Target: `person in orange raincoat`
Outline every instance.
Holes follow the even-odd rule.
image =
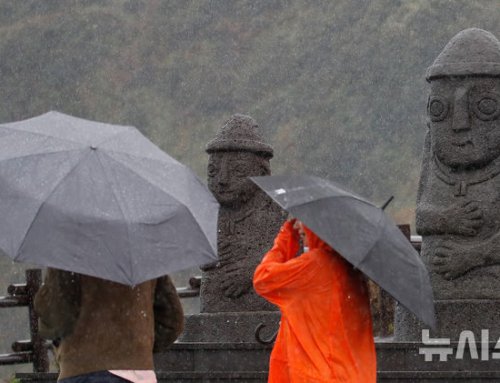
[[[368,293],[364,276],[354,268],[329,246],[306,227],[302,225],[309,250],[298,257],[300,235],[295,225],[295,220],[288,220],[283,225],[270,251],[266,254],[255,272],[253,282],[257,293],[280,308],[282,314],[280,327],[270,359],[269,382],[274,383],[344,382],[355,383],[376,383],[376,358]]]

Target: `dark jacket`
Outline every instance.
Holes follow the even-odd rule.
[[[174,341],[182,331],[184,318],[181,304],[174,285],[168,276],[142,283],[134,287],[79,274],[53,269],[48,269],[44,284],[35,297],[35,309],[40,318],[40,334],[47,339],[61,339],[55,353],[60,369],[60,379],[101,370],[153,370],[153,352],[162,351]]]

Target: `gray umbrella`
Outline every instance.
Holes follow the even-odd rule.
[[[132,285],[176,271],[216,260],[216,241],[218,204],[213,196],[192,171],[163,152],[134,127],[113,125],[81,119],[56,112],[50,112],[27,120],[0,125],[0,248],[14,260],[67,270]]]
[[[265,177],[252,177],[253,181],[282,207],[300,220],[352,264],[383,288],[424,322],[434,328],[435,319],[432,288],[427,270],[419,255],[408,240],[388,216],[381,209],[362,198],[345,190],[332,182],[314,176],[269,176]]]

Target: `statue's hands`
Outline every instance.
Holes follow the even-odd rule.
[[[445,232],[449,234],[454,234],[466,236],[476,236],[484,223],[482,211],[477,201],[469,201],[460,204],[456,204],[445,210],[442,214],[442,218],[439,223],[446,228]]]
[[[217,261],[204,265],[200,266],[201,271],[209,271],[227,266],[235,262],[235,256],[240,250],[241,246],[236,245],[229,242],[219,243],[218,250],[218,254],[219,258]]]
[[[203,271],[209,271],[215,269],[220,265],[219,261],[215,261],[204,265],[201,265],[200,268]]]
[[[463,275],[473,268],[478,266],[478,260],[473,249],[468,248],[450,241],[445,241],[436,248],[434,257],[430,260],[435,272],[442,275],[445,279],[452,280],[457,278]]]
[[[252,287],[252,278],[256,265],[251,265],[248,261],[249,251],[251,254],[251,244],[244,241],[235,242],[229,240],[219,242],[218,250],[219,258],[218,268],[220,268],[220,272],[224,274],[224,280],[220,283],[220,287],[224,295],[229,298],[237,298],[247,293]]]
[[[225,271],[226,275],[226,279],[221,283],[221,287],[225,296],[229,298],[237,298],[243,295],[249,291],[252,287],[252,277],[249,273],[249,266],[244,264],[234,264],[227,267]]]

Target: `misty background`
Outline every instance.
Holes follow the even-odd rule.
[[[473,27],[485,28],[500,38],[500,5],[498,0],[320,0],[316,1],[300,0],[143,0],[0,0],[0,123],[29,118],[53,110],[92,120],[135,126],[170,155],[194,169],[202,180],[206,180],[207,155],[203,148],[233,113],[249,114],[258,122],[266,139],[274,148],[275,156],[271,162],[273,174],[308,173],[331,179],[381,205],[392,194],[396,198],[386,211],[399,223],[413,223],[421,153],[426,126],[427,85],[424,72],[450,39],[462,29]],[[12,341],[29,338],[26,309],[1,309],[0,314],[0,353],[9,353]],[[24,267],[0,255],[0,295],[5,295],[8,284],[24,282]],[[31,371],[31,365],[0,368],[0,379],[16,371]],[[186,286],[189,274],[197,270],[176,276],[177,287]],[[188,312],[196,312],[198,303],[195,299],[185,306]]]

